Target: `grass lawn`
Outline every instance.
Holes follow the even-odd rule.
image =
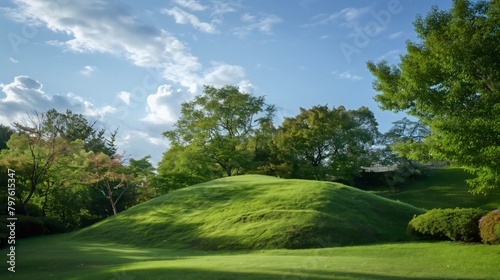
[[[405,243],[299,250],[208,251],[149,248],[136,247],[120,244],[86,241],[73,241],[71,233],[57,236],[41,237],[22,240],[17,248],[17,264],[15,273],[7,272],[5,261],[0,272],[0,279],[92,279],[120,280],[159,279],[381,279],[495,279],[499,273],[500,250],[499,246],[471,245],[450,242],[428,243]],[[4,257],[7,250],[1,249],[1,253]]]
[[[402,192],[394,194],[380,193],[387,198],[338,184],[324,182],[280,179],[263,176],[241,176],[222,179],[186,188],[141,204],[92,226],[73,233],[16,240],[16,273],[7,271],[7,248],[1,249],[0,279],[84,279],[99,280],[186,279],[285,279],[291,280],[320,279],[374,279],[378,280],[409,279],[439,280],[446,279],[500,279],[500,246],[474,245],[451,242],[393,242],[405,239],[406,225],[414,213],[423,213],[422,209],[405,203],[413,203],[419,207],[481,207],[487,209],[498,207],[500,194],[484,197],[470,198],[463,180],[465,174],[459,169],[447,168],[440,170],[431,170],[432,176],[404,187]],[[295,246],[318,247],[314,249],[281,249]]]
[[[426,209],[441,208],[456,208],[454,207],[473,208],[478,207],[487,210],[500,209],[500,189],[493,190],[487,195],[474,195],[469,192],[469,187],[465,180],[473,177],[461,168],[455,167],[446,167],[444,168],[432,168],[424,170],[424,177],[412,182],[406,183],[400,187],[400,191],[395,193],[391,193],[384,191],[378,191],[373,193],[392,199],[397,200],[419,207]]]

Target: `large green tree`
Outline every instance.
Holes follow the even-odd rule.
[[[382,92],[375,97],[383,110],[403,111],[418,118],[431,129],[431,135],[425,139],[427,156],[451,160],[465,167],[478,177],[468,181],[473,193],[485,193],[490,189],[500,186],[500,81],[500,1],[478,1],[454,0],[452,10],[443,11],[434,6],[426,17],[418,16],[414,24],[419,42],[407,41],[407,54],[401,56],[401,62],[397,65],[390,65],[385,61],[377,63],[368,62],[368,68],[376,78],[373,89]]]
[[[330,109],[326,106],[315,106],[308,110],[301,108],[299,114],[295,117],[285,119],[273,140],[280,158],[288,165],[290,176],[298,178],[312,178],[321,180],[330,179],[335,179],[349,182],[357,176],[362,166],[368,166],[372,163],[370,148],[374,143],[378,133],[376,121],[372,112],[367,107],[362,107],[356,110],[348,110],[342,106]]]
[[[195,97],[193,101],[183,103],[180,117],[173,130],[167,131],[163,134],[170,142],[171,146],[177,149],[185,149],[198,153],[198,159],[205,161],[207,165],[217,164],[227,176],[231,176],[241,168],[249,167],[255,154],[248,148],[248,142],[260,120],[271,118],[274,111],[274,106],[265,105],[264,96],[256,97],[251,94],[240,92],[238,88],[230,85],[219,88],[211,86],[204,86],[204,93]]]

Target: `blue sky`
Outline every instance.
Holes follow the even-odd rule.
[[[276,126],[280,124],[284,117],[297,115],[300,107],[309,108],[316,105],[343,106],[353,110],[365,105],[374,112],[382,132],[388,131],[393,121],[400,119],[405,115],[381,111],[373,100],[376,93],[372,88],[373,78],[366,67],[366,60],[380,61],[384,59],[397,64],[400,55],[405,53],[405,40],[416,40],[412,23],[417,14],[426,15],[433,4],[442,9],[450,9],[452,1],[413,1],[395,0],[373,1],[295,0],[170,0],[166,1],[44,0],[7,0],[0,3],[0,123],[10,124],[32,110],[45,111],[53,107],[62,112],[67,109],[83,114],[90,120],[97,120],[102,127],[111,130],[119,127],[118,150],[137,158],[150,154],[154,162],[159,161],[168,144],[160,133],[171,128],[180,114],[180,104],[201,93],[203,84],[218,86],[229,84],[237,86],[243,91],[266,96],[266,101],[277,106]]]

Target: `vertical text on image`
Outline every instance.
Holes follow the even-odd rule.
[[[15,216],[15,201],[16,185],[15,170],[9,168],[7,171],[8,180],[7,178],[7,207],[8,215],[7,220],[8,238],[7,242],[10,246],[8,250],[7,258],[8,258],[7,262],[9,265],[8,270],[11,272],[15,272],[16,258],[15,249],[16,233],[16,223],[17,219]]]

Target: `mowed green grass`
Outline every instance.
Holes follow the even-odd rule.
[[[43,237],[22,240],[16,249],[17,264],[15,273],[8,272],[5,261],[1,264],[0,279],[28,279],[32,280],[59,279],[122,280],[157,279],[317,279],[375,279],[379,280],[408,279],[498,279],[498,264],[500,260],[500,251],[498,246],[477,245],[467,245],[449,242],[431,243],[409,243],[387,244],[300,250],[283,250],[209,251],[151,248],[118,244],[110,242],[75,241],[70,233],[64,235]],[[1,254],[5,257],[6,250],[2,249]]]
[[[142,204],[78,232],[74,237],[84,240],[109,241],[132,245],[165,248],[188,248],[208,250],[237,249],[253,249],[306,248],[340,246],[373,243],[402,241],[409,240],[406,231],[407,225],[414,215],[424,213],[423,210],[404,203],[391,200],[341,184],[327,182],[303,180],[289,180],[260,175],[246,175],[220,179],[175,191]]]
[[[423,211],[409,205],[337,184],[295,180],[285,180],[261,176],[242,176],[209,182],[181,190],[137,206],[88,229],[73,233],[18,240],[16,250],[16,273],[7,272],[7,262],[1,261],[0,279],[98,279],[115,280],[164,279],[344,279],[499,279],[500,246],[474,245],[449,242],[392,242],[383,240],[388,236],[392,239],[405,238],[399,223],[391,220],[401,218],[397,211]],[[312,222],[319,224],[320,234],[314,235],[313,249],[254,249],[277,243],[269,243],[269,230],[277,231],[297,223],[313,226]],[[424,184],[420,191],[415,186],[405,200],[421,202],[420,207],[433,208],[433,203],[439,207],[463,207],[463,201],[452,194],[433,197],[428,192],[446,186],[446,170],[437,182]],[[293,241],[312,233],[307,226],[282,233],[282,244],[297,245]],[[468,205],[494,207],[496,197],[483,200],[474,200]],[[375,244],[351,246],[349,234],[366,244],[379,240]],[[460,184],[455,175],[449,184]],[[8,251],[4,248],[0,252],[5,260]],[[450,188],[450,193],[463,191],[459,188]],[[402,190],[399,198],[402,202],[406,191]],[[274,217],[275,210],[283,214]],[[236,236],[244,241],[238,242]],[[293,215],[307,213],[311,215]],[[425,204],[426,195],[429,202]]]
[[[432,168],[424,170],[424,174],[423,178],[416,179],[416,181],[406,183],[400,187],[400,192],[394,193],[390,193],[383,191],[374,193],[395,200],[399,200],[415,206],[426,209],[441,208],[453,208],[458,207],[469,208],[481,208],[487,210],[500,209],[500,189],[493,190],[487,195],[474,195],[469,192],[469,185],[464,181],[474,177],[459,167],[446,167],[444,168]]]

